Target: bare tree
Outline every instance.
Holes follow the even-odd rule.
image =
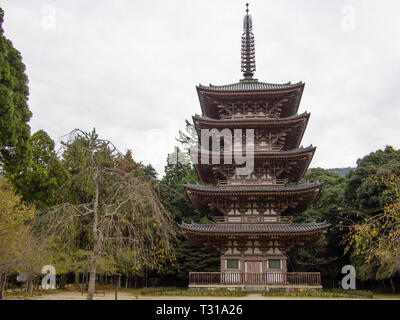
[[[70,140],[65,145],[64,159],[73,175],[71,180],[59,191],[60,204],[45,210],[37,221],[42,231],[56,239],[56,243],[67,246],[76,244],[77,230],[83,228],[85,232],[85,242],[82,246],[90,250],[89,263],[90,276],[89,281],[87,299],[92,300],[94,294],[98,259],[102,256],[113,256],[115,252],[121,248],[126,248],[133,252],[131,264],[138,266],[146,265],[155,268],[159,267],[163,259],[173,259],[174,253],[174,246],[177,230],[169,213],[163,206],[158,197],[151,182],[141,179],[130,173],[120,169],[118,165],[121,155],[109,141],[99,139],[95,132],[87,133],[75,129]]]

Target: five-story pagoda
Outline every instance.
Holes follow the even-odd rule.
[[[246,140],[246,130],[252,129],[254,134],[253,153],[253,171],[244,174],[236,170],[244,166],[236,161],[216,163],[211,160],[213,152],[209,152],[210,161],[201,161],[195,165],[199,178],[203,184],[186,185],[187,193],[198,212],[214,217],[215,223],[208,224],[182,223],[181,227],[184,234],[195,244],[217,250],[221,253],[221,272],[213,273],[204,273],[198,272],[190,274],[189,287],[195,289],[210,287],[218,288],[231,287],[254,290],[255,285],[261,290],[267,290],[272,286],[284,287],[303,286],[320,287],[320,273],[287,273],[287,253],[294,248],[317,240],[328,228],[328,223],[291,223],[292,216],[307,209],[319,192],[321,183],[298,184],[309,165],[315,151],[315,147],[299,147],[310,113],[297,114],[304,86],[303,82],[280,84],[263,83],[254,78],[255,63],[254,36],[252,32],[252,19],[247,7],[244,19],[244,31],[242,37],[242,70],[244,78],[237,83],[219,86],[196,86],[202,110],[202,116],[197,115],[193,117],[195,127],[199,135],[205,129],[222,131],[228,129],[233,133],[237,128],[242,130],[243,144]],[[222,154],[227,146],[222,141],[219,147]],[[236,147],[230,149],[232,153],[237,152]]]

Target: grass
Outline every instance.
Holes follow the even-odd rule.
[[[263,296],[284,297],[314,297],[319,298],[317,297],[326,298],[364,298],[371,299],[375,297],[371,291],[353,290],[333,289],[328,290],[320,291],[305,291],[285,292],[273,291],[267,292],[263,292]]]
[[[370,291],[355,290],[331,289],[327,289],[322,291],[307,291],[305,290],[293,292],[271,291],[262,293],[263,297],[300,298],[308,299],[319,298],[366,299],[400,299],[400,294],[378,293],[374,293]],[[190,291],[186,288],[180,287],[151,287],[138,289],[121,287],[117,291],[131,294],[135,296],[198,296],[243,297],[247,296],[250,292],[236,291]],[[33,296],[40,296],[50,294],[55,294],[65,292],[81,292],[81,290],[76,286],[71,285],[65,289],[62,289],[33,291]],[[9,289],[5,294],[5,299],[21,299],[30,300],[30,296],[25,297],[25,291],[18,289]],[[103,291],[110,292],[114,292],[110,285],[96,285],[96,291],[99,292]]]
[[[236,291],[189,291],[185,288],[175,287],[150,287],[141,289],[141,295],[164,296],[225,296],[240,297],[248,295],[246,292]]]

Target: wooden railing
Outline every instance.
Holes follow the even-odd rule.
[[[246,185],[258,185],[262,186],[266,185],[275,186],[284,186],[288,183],[288,179],[274,179],[270,178],[266,179],[248,178],[241,178],[243,179],[237,178],[239,179],[219,180],[217,182],[218,186],[225,186]]]
[[[321,274],[318,272],[278,272],[256,273],[226,272],[189,272],[189,284],[207,285],[226,284],[246,284],[287,285],[298,285],[317,286],[321,285]]]
[[[257,215],[228,215],[224,216],[214,216],[212,220],[216,223],[271,223],[292,223],[294,217],[290,216],[283,216],[277,215],[279,216]],[[250,218],[258,218],[257,221],[251,222],[249,222],[247,218]],[[240,218],[236,220],[234,218]]]

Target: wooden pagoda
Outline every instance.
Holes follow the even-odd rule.
[[[268,290],[273,287],[293,288],[300,287],[321,288],[320,273],[299,273],[287,272],[287,253],[295,247],[316,241],[328,228],[328,223],[292,223],[292,217],[307,208],[317,196],[321,187],[321,183],[310,183],[298,184],[310,164],[316,148],[312,146],[299,147],[309,119],[310,113],[297,114],[305,83],[296,83],[274,84],[261,82],[253,78],[255,69],[254,46],[254,37],[252,31],[252,19],[247,9],[244,18],[244,31],[242,37],[242,70],[244,78],[237,83],[219,86],[196,86],[202,111],[202,116],[197,115],[193,117],[194,126],[199,134],[204,129],[254,130],[254,170],[248,175],[237,175],[236,169],[241,166],[234,162],[227,164],[199,163],[195,165],[199,178],[203,184],[186,184],[186,192],[198,211],[214,218],[214,224],[181,223],[181,228],[186,237],[195,244],[219,251],[221,255],[221,271],[212,273],[200,272],[190,272],[189,288],[193,290],[203,290],[207,288],[221,288],[249,290]]]

